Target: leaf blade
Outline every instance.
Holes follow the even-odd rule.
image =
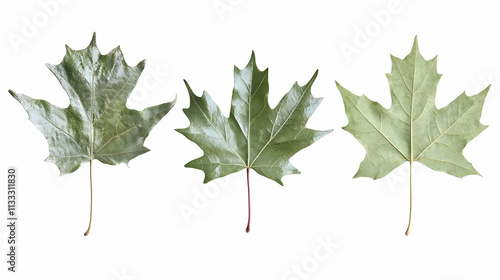
[[[114,165],[122,163],[128,164],[129,161],[139,155],[149,151],[143,144],[150,131],[172,108],[175,104],[176,100],[147,108],[141,111],[131,110],[126,107],[126,102],[137,82],[145,66],[145,61],[141,61],[136,67],[127,66],[119,46],[103,56],[96,46],[96,37],[94,32],[91,42],[84,50],[74,50],[66,46],[66,53],[61,63],[57,65],[47,64],[48,69],[54,74],[67,94],[70,100],[70,105],[66,108],[59,108],[44,100],[33,99],[27,96],[10,91],[11,95],[23,105],[31,120],[48,141],[50,154],[47,160],[56,164],[62,175],[74,172],[84,163],[96,158],[104,163]]]
[[[281,179],[284,175],[300,173],[289,161],[289,157],[331,132],[331,130],[323,131],[312,130],[305,127],[307,121],[321,101],[321,98],[312,97],[310,89],[317,75],[317,71],[313,77],[304,87],[299,87],[296,83],[292,88],[281,100],[274,109],[270,108],[268,102],[269,87],[268,80],[268,69],[260,71],[257,66],[253,51],[251,57],[244,69],[234,68],[234,76],[235,80],[232,98],[230,116],[226,118],[212,99],[209,94],[205,92],[199,97],[195,95],[187,82],[185,82],[190,98],[190,107],[183,110],[190,121],[189,127],[176,130],[195,143],[204,151],[204,155],[188,163],[186,167],[201,169],[205,174],[204,183],[247,168],[252,168],[258,173],[283,185]],[[302,98],[296,98],[298,94]]]
[[[391,73],[386,75],[389,83],[392,101],[391,109],[387,109],[363,96],[358,96],[352,93],[337,83],[337,87],[343,99],[346,112],[349,122],[345,129],[361,142],[367,151],[365,158],[361,163],[355,177],[370,177],[377,180],[385,176],[398,166],[407,161],[413,162],[418,161],[435,170],[442,171],[454,176],[461,177],[473,174],[479,174],[465,158],[462,153],[466,144],[486,128],[479,121],[488,89],[470,97],[463,94],[442,109],[438,110],[435,105],[437,85],[441,77],[437,72],[437,56],[430,60],[425,60],[419,51],[416,36],[410,53],[403,60],[391,55],[392,67]],[[381,138],[392,145],[394,149],[386,149]],[[404,160],[396,159],[395,150],[404,156]],[[383,132],[383,125],[393,133]],[[456,114],[455,118],[448,118],[449,114]],[[389,164],[385,168],[382,164]]]

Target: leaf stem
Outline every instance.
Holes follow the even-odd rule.
[[[247,181],[248,199],[248,220],[246,230],[247,234],[250,230],[250,226],[251,212],[250,193],[250,181],[249,177],[250,173],[250,168],[247,168]]]
[[[408,236],[410,232],[411,219],[412,211],[412,163],[410,160],[410,197],[410,203],[409,220],[407,230],[406,229],[405,235]]]
[[[92,158],[90,161],[90,216],[89,225],[87,230],[84,234],[84,236],[88,236],[89,233],[91,228],[92,218],[92,203],[93,199],[92,182]]]

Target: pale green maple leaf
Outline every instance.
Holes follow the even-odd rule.
[[[337,83],[338,88],[344,101],[345,109],[349,122],[344,128],[360,141],[366,150],[366,157],[361,163],[355,177],[369,177],[375,179],[382,178],[405,162],[410,162],[410,221],[411,217],[411,166],[413,162],[419,162],[437,171],[441,171],[457,177],[462,177],[472,174],[479,174],[469,161],[465,158],[462,152],[467,143],[483,131],[487,127],[479,122],[483,106],[489,87],[476,95],[468,96],[464,92],[447,106],[437,110],[435,105],[436,91],[441,75],[437,73],[437,57],[427,61],[421,55],[418,48],[417,37],[409,55],[402,59],[391,56],[392,64],[392,71],[387,76],[389,83],[392,100],[392,106],[387,109],[363,95],[359,96],[352,93]],[[408,225],[407,234],[411,225]]]

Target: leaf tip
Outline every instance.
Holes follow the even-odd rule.
[[[90,44],[91,46],[94,45],[95,47],[96,43],[96,33],[94,30]]]
[[[189,85],[189,84],[186,79],[183,79],[183,81],[185,85],[188,89],[189,90],[191,90],[190,86]]]
[[[66,54],[69,54],[74,50],[66,44],[65,45]]]
[[[415,35],[414,40],[413,47],[418,49],[418,35]]]
[[[169,102],[172,106],[172,107],[176,104],[178,97],[178,96],[176,93],[173,100]]]
[[[343,93],[343,91],[347,90],[339,83],[340,82],[335,81],[337,89],[339,90],[342,95]]]
[[[492,85],[493,84],[490,84],[482,91],[485,92],[486,95],[489,91]]]
[[[188,91],[188,93],[191,97],[192,96],[194,95],[194,91],[193,93],[192,89],[187,81],[185,79],[183,80],[186,87]]]
[[[135,67],[136,68],[140,70],[142,72],[144,69],[147,61],[145,60],[147,59],[144,59],[138,63]],[[119,49],[119,46],[118,47]]]
[[[249,61],[246,67],[244,68],[250,67],[254,67],[258,68],[256,64],[256,61],[255,52],[252,50],[251,56]]]
[[[335,130],[333,129],[327,129],[329,130],[324,130],[322,136],[325,136],[333,132]]]
[[[250,61],[255,61],[255,51],[253,50],[252,49]]]
[[[319,71],[319,69],[317,69],[311,78],[308,82],[307,85],[312,85],[316,79],[318,75]]]
[[[214,179],[210,179],[206,173],[203,181],[204,185],[205,184],[213,180]]]

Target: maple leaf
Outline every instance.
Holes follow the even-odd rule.
[[[137,82],[145,66],[145,59],[133,67],[127,66],[119,46],[105,55],[101,55],[96,45],[95,32],[88,47],[82,50],[74,50],[66,46],[66,53],[60,65],[46,65],[56,77],[69,96],[70,104],[67,108],[60,108],[44,100],[34,99],[25,95],[9,90],[10,94],[22,105],[27,112],[31,121],[45,137],[49,145],[50,156],[45,160],[56,164],[62,175],[74,172],[84,163],[90,162],[90,179],[91,199],[89,227],[85,235],[89,234],[92,218],[92,160],[98,160],[106,164],[114,165],[122,163],[128,164],[130,160],[150,150],[142,145],[151,130],[170,110],[174,106],[175,100],[138,111],[126,108],[126,102]]]
[[[234,87],[229,118],[226,118],[207,92],[203,92],[201,98],[195,95],[187,82],[185,82],[190,98],[190,107],[183,110],[190,121],[190,127],[176,130],[194,142],[204,151],[204,155],[186,164],[186,167],[202,170],[205,174],[204,183],[244,169],[247,170],[248,204],[249,212],[247,228],[248,233],[250,224],[250,195],[249,172],[251,168],[259,174],[284,185],[281,179],[284,175],[301,173],[288,161],[294,154],[313,143],[332,131],[316,131],[305,127],[308,120],[323,98],[314,98],[311,93],[311,87],[317,76],[317,71],[306,85],[300,87],[296,82],[274,109],[269,108],[268,99],[269,88],[268,79],[268,69],[260,71],[257,67],[253,51],[248,65],[243,69],[234,68]]]
[[[344,128],[360,141],[365,148],[367,153],[354,177],[367,177],[378,179],[383,177],[402,164],[408,161],[410,165],[410,207],[409,222],[406,235],[409,234],[411,219],[412,188],[411,181],[412,162],[419,162],[437,171],[441,171],[460,178],[472,174],[479,174],[468,160],[463,156],[462,152],[467,143],[473,139],[487,127],[480,123],[482,109],[489,87],[476,95],[468,96],[463,93],[448,105],[440,109],[436,109],[435,102],[437,85],[441,75],[437,73],[437,56],[430,60],[425,60],[419,52],[416,36],[410,53],[402,60],[391,55],[392,65],[392,72],[386,75],[388,79],[392,100],[392,106],[387,109],[363,95],[359,96],[352,93],[337,83],[338,88],[344,101],[345,109],[349,122]]]

